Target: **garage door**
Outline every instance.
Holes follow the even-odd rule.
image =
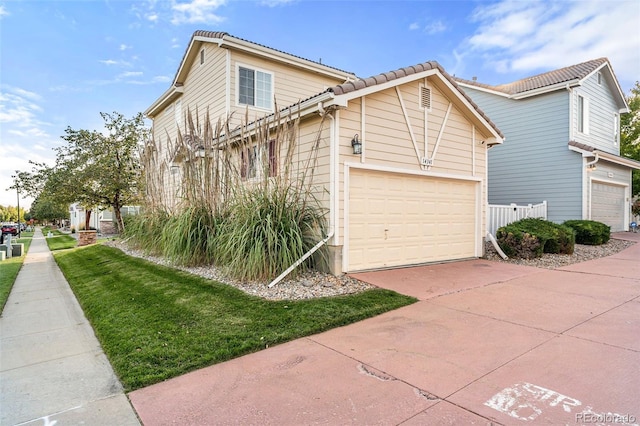
[[[625,230],[625,187],[596,182],[592,182],[591,207],[591,219],[597,221],[604,223],[610,226],[613,233]]]
[[[351,169],[349,179],[348,254],[349,271],[365,270],[466,258],[476,256],[475,246],[476,212],[476,182],[418,176],[357,169]]]

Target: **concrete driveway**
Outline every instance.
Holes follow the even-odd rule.
[[[640,418],[640,243],[615,255],[550,271],[480,260],[361,274],[359,278],[421,299],[415,304],[376,317],[207,368],[128,394],[144,425],[181,424],[390,424],[418,425],[459,424],[639,424]],[[625,238],[640,240],[640,234],[620,234]]]

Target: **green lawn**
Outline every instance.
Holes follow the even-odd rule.
[[[94,245],[53,254],[71,286],[115,370],[125,387],[129,391],[277,344],[347,324],[413,303],[415,299],[386,290],[376,289],[353,295],[301,301],[268,301],[245,293],[233,287],[126,255],[117,249],[101,245]]]
[[[46,237],[49,231],[54,235],[51,237],[47,237],[46,240],[48,246],[51,251],[67,249],[76,247],[77,241],[73,236],[63,233],[58,230],[50,230],[47,228],[43,228],[43,235]]]
[[[33,232],[21,232],[21,238],[16,241],[24,244],[24,249],[23,256],[10,258],[0,262],[0,314],[3,310],[12,288],[16,278],[23,263],[32,240]]]

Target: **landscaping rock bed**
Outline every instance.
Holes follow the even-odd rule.
[[[270,300],[297,300],[357,293],[376,287],[345,275],[339,276],[313,271],[309,271],[299,275],[294,279],[285,279],[272,288],[268,287],[269,282],[259,281],[244,281],[236,280],[227,276],[219,269],[213,266],[187,267],[174,265],[165,258],[147,255],[141,251],[133,249],[121,240],[109,240],[106,245],[118,248],[129,255],[146,259],[155,263],[176,268],[187,272],[234,286],[249,294],[255,295]]]
[[[568,265],[598,258],[609,256],[619,252],[636,243],[625,240],[611,239],[605,244],[593,246],[589,245],[575,244],[573,255],[559,254],[544,254],[538,258],[529,259],[511,258],[504,260],[499,256],[491,243],[486,243],[485,248],[485,254],[484,258],[493,261],[504,262],[541,268],[552,269]]]
[[[108,240],[105,244],[117,248],[129,255],[145,259],[155,263],[176,268],[187,272],[234,286],[249,294],[255,295],[270,300],[297,300],[356,293],[376,287],[345,275],[337,276],[315,271],[308,271],[293,279],[285,279],[272,288],[268,288],[268,282],[235,280],[227,276],[217,268],[213,266],[190,267],[176,266],[164,258],[155,256],[146,255],[142,251],[133,249],[120,239]],[[491,243],[487,243],[484,258],[493,261],[504,262],[550,269],[614,254],[634,244],[630,241],[611,239],[608,243],[598,246],[593,246],[576,244],[574,254],[570,255],[556,254],[544,254],[541,258],[531,259],[513,259],[503,260],[496,252]]]

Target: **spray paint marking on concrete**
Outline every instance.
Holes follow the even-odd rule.
[[[624,423],[637,425],[633,416],[607,412],[595,412],[591,406],[582,407],[582,402],[576,399],[546,388],[529,383],[523,382],[504,389],[485,402],[484,405],[523,421],[532,421],[542,414],[545,409],[561,409],[566,413],[574,413],[577,420],[585,420],[590,419],[595,420],[594,424],[604,424],[607,422],[599,423],[599,419],[608,420],[612,418],[628,420]]]

